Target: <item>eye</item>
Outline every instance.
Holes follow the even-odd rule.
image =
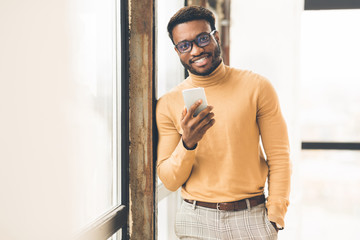
[[[185,51],[190,48],[191,44],[190,42],[186,41],[182,42],[177,45],[178,50],[181,52]]]
[[[205,43],[206,44],[209,40],[209,35],[208,34],[204,34],[199,36],[198,35],[197,41],[198,39],[198,42],[200,45]]]

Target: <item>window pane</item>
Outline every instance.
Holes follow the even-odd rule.
[[[360,199],[360,160],[360,151],[328,151],[308,150],[302,152],[302,158],[298,168],[300,180],[302,184],[301,189],[297,189],[297,193],[302,195],[301,209],[300,216],[297,216],[301,221],[299,225],[302,239],[325,239],[329,240],[342,239],[356,239],[358,235],[358,226],[360,226],[360,209],[359,205]]]
[[[72,47],[75,54],[72,64],[76,82],[77,100],[75,119],[77,120],[76,127],[77,136],[74,140],[76,148],[77,158],[77,199],[76,211],[79,218],[79,225],[82,226],[91,222],[108,210],[114,205],[116,196],[116,160],[117,156],[116,149],[116,76],[116,0],[93,0],[89,1],[81,0],[71,1],[72,7],[71,23],[72,27]]]
[[[307,141],[339,141],[356,142],[360,141],[359,137],[360,129],[360,112],[359,108],[360,98],[360,73],[359,69],[360,63],[360,31],[358,31],[358,24],[360,21],[360,10],[334,10],[332,11],[307,11],[303,13],[302,20],[302,52],[301,102],[301,108],[302,140]]]
[[[330,11],[304,11],[302,18],[301,61],[302,65],[301,78],[301,120],[300,118],[302,141],[359,142],[360,127],[358,123],[360,119],[360,111],[358,106],[360,101],[360,74],[358,70],[360,63],[360,48],[359,44],[360,36],[357,25],[360,20],[360,10],[334,10]],[[297,164],[300,186],[295,194],[301,195],[300,210],[297,215],[300,239],[354,239],[358,236],[357,229],[360,223],[360,209],[358,205],[360,198],[360,174],[360,155],[360,151],[312,150],[303,150],[301,154],[301,160]]]

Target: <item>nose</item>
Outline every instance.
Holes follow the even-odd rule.
[[[204,48],[197,46],[197,44],[193,43],[193,45],[190,53],[192,54],[190,55],[197,56],[204,52]]]

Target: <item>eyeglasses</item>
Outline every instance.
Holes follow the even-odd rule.
[[[180,53],[186,53],[191,51],[193,46],[193,42],[199,47],[203,47],[207,46],[210,42],[211,41],[210,36],[214,34],[216,30],[211,31],[213,32],[207,33],[202,33],[197,36],[194,40],[190,41],[186,40],[182,41],[175,45],[175,46]]]

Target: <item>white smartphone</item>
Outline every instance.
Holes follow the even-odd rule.
[[[197,116],[201,111],[207,107],[207,101],[205,93],[204,88],[194,88],[190,89],[187,89],[182,91],[183,96],[185,105],[188,111],[192,105],[197,101],[201,99],[202,100],[202,104],[196,109],[194,116]]]

